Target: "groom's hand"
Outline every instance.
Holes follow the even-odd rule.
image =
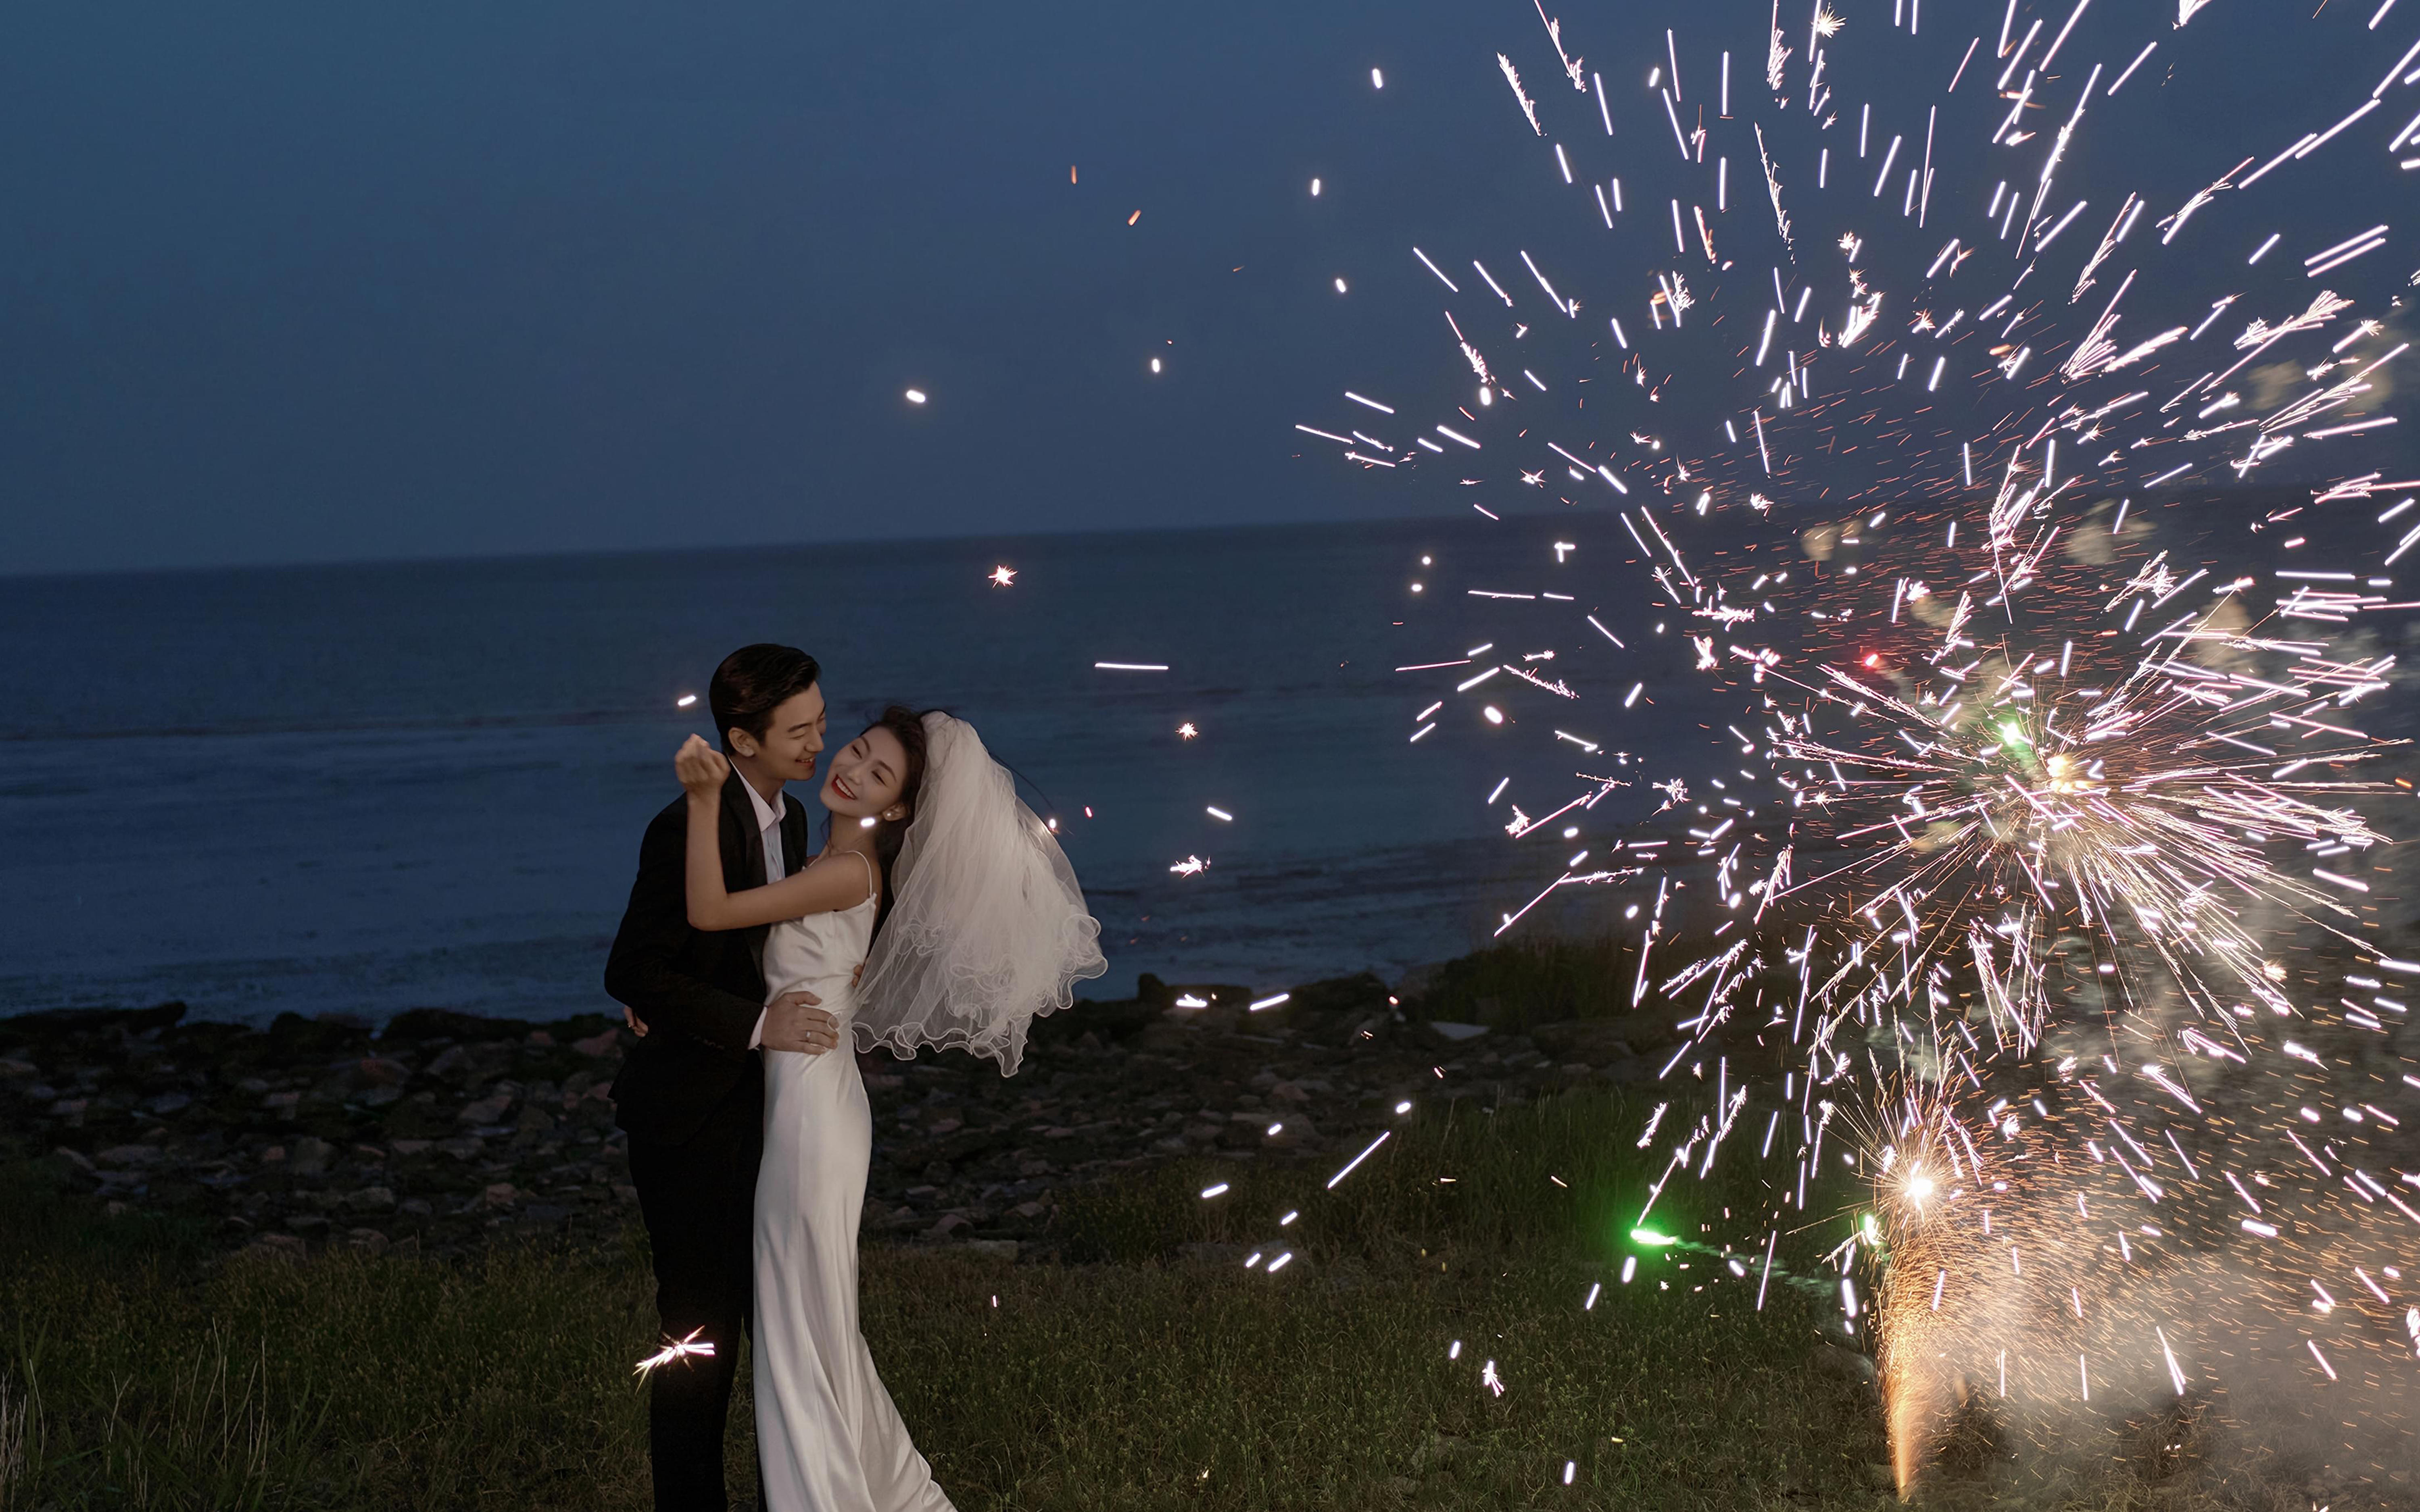
[[[835,1048],[839,1038],[839,1025],[833,1014],[818,1006],[820,998],[807,992],[791,992],[781,995],[767,1006],[762,1044],[765,1049],[818,1055]]]

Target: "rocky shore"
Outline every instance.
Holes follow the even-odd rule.
[[[302,1255],[330,1246],[460,1254],[499,1237],[615,1242],[637,1215],[608,1088],[631,1035],[618,1021],[594,1014],[543,1025],[426,1009],[400,1014],[378,1031],[346,1015],[283,1015],[267,1028],[191,1020],[179,1002],[147,1009],[63,1011],[0,1018],[0,1139],[28,1157],[53,1153],[111,1213],[159,1212],[199,1217],[229,1246]],[[1258,997],[1233,985],[1166,986],[1146,976],[1136,1000],[1078,1004],[1040,1023],[1017,1076],[960,1054],[861,1057],[876,1126],[863,1233],[870,1242],[972,1244],[1034,1259],[1057,1253],[1056,1215],[1069,1188],[1193,1155],[1237,1163],[1327,1160],[1359,1148],[1404,1098],[1473,1097],[1506,1104],[1572,1086],[1652,1080],[1657,1066],[1621,1037],[1633,1025],[1597,1019],[1547,1025],[1518,1035],[1419,1021],[1417,980],[1389,985],[1366,973]]]

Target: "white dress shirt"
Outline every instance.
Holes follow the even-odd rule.
[[[781,830],[783,807],[768,803],[744,777],[740,780],[755,812],[763,842],[766,883],[771,885],[783,879],[786,874]]]
[[[785,859],[781,833],[783,808],[768,801],[744,776],[740,779],[755,813],[763,844],[765,878],[768,886],[783,881],[785,875]],[[765,1025],[765,1013],[761,1010],[748,1046],[752,1050],[760,1047]]]

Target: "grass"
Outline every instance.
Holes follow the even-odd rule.
[[[1885,1457],[1875,1395],[1845,1364],[1830,1288],[1787,1284],[1844,1230],[1837,1219],[1779,1239],[1777,1275],[1758,1310],[1756,1264],[1739,1278],[1707,1243],[1775,1201],[1744,1141],[1726,1146],[1706,1180],[1676,1180],[1657,1201],[1649,1226],[1680,1242],[1643,1248],[1631,1235],[1655,1169],[1636,1144],[1645,1096],[1592,1088],[1518,1107],[1423,1106],[1331,1192],[1337,1159],[1287,1168],[1200,1159],[1069,1194],[1056,1227],[1063,1263],[1011,1265],[955,1250],[865,1250],[861,1320],[885,1380],[953,1501],[969,1512],[1508,1507],[1845,1512],[1891,1504],[1873,1470]],[[104,1217],[45,1161],[0,1158],[0,1512],[99,1508],[638,1508],[649,1504],[643,1393],[629,1367],[655,1341],[644,1235],[601,1253],[499,1246],[474,1261],[333,1254],[304,1263],[220,1257],[202,1229],[154,1216]],[[2074,1453],[2020,1460],[1989,1444],[1927,1495],[1938,1505],[2100,1509],[2307,1506],[2279,1486],[2127,1448],[2184,1438],[2171,1426],[2079,1424]],[[1525,961],[1553,981],[1590,979],[1588,947],[1484,962],[1463,983],[1517,992]],[[752,1411],[743,1395],[729,1440],[734,1486],[752,1485]],[[1668,1128],[1706,1113],[1712,1090],[1677,1077]],[[2193,1435],[2209,1463],[2241,1463],[2216,1424]],[[1845,1213],[1857,1194],[1846,1186],[1809,1194],[1810,1213]],[[1275,1275],[1240,1263],[1250,1250],[1296,1257]]]
[[[885,1379],[954,1501],[967,1509],[1542,1506],[1683,1508],[1873,1505],[1880,1435],[1868,1389],[1807,1368],[1823,1305],[1776,1286],[1761,1317],[1744,1284],[1693,1292],[1716,1262],[1680,1249],[1652,1252],[1636,1284],[1617,1281],[1642,1177],[1632,1162],[1637,1112],[1601,1091],[1491,1115],[1467,1109],[1411,1120],[1332,1195],[1323,1188],[1331,1166],[1260,1173],[1212,1161],[1086,1191],[1065,1211],[1067,1249],[1091,1262],[1013,1266],[959,1252],[866,1250],[862,1320]],[[638,1507],[647,1504],[643,1400],[629,1365],[653,1341],[644,1241],[604,1255],[500,1247],[474,1263],[334,1254],[306,1263],[216,1258],[196,1230],[144,1217],[107,1219],[59,1192],[48,1163],[13,1163],[0,1198],[13,1221],[0,1240],[0,1507]],[[1214,1246],[1256,1244],[1298,1257],[1272,1277]],[[1718,1171],[1692,1203],[1745,1196],[1752,1175]],[[745,1402],[735,1414],[735,1482],[753,1454]],[[1198,1192],[1221,1174],[1235,1190],[1206,1202]],[[1658,1207],[1658,1224],[1681,1232],[1689,1214]],[[1506,1384],[1500,1396],[1481,1383],[1490,1360]]]
[[[1585,939],[1537,937],[1480,950],[1444,964],[1419,1005],[1422,1017],[1435,1021],[1477,1023],[1512,1033],[1544,1022],[1624,1016],[1632,1011],[1632,989],[1637,963],[1637,942],[1604,936]],[[1683,964],[1694,957],[1685,948],[1667,946],[1661,959]]]

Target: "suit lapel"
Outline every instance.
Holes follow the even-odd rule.
[[[794,874],[802,868],[807,857],[808,837],[807,825],[802,806],[784,793],[782,828],[785,874]]]

